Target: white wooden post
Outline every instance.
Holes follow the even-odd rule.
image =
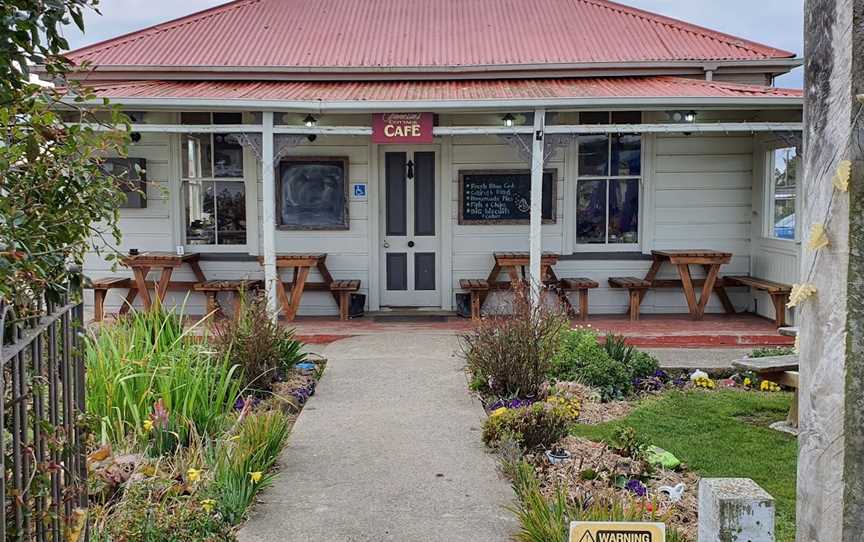
[[[545,110],[535,110],[534,119],[534,132],[532,139],[531,196],[530,208],[529,247],[530,261],[529,265],[530,297],[533,303],[539,303],[542,285],[541,268],[542,246],[542,196],[544,153]]]
[[[275,236],[276,222],[276,200],[274,158],[273,112],[263,112],[262,149],[262,170],[263,192],[262,227],[262,248],[264,263],[265,284],[267,295],[267,306],[273,320],[278,322],[279,306],[276,283],[279,279],[276,266]]]
[[[800,357],[799,447],[797,496],[797,538],[798,542],[825,541],[851,542],[861,540],[864,527],[864,347],[864,114],[856,95],[864,93],[864,0],[807,0],[805,7],[805,107],[804,170],[802,231],[805,235],[799,282],[812,284],[816,294],[800,303],[796,315],[799,327]],[[823,226],[831,243],[821,248],[810,247],[811,226]]]

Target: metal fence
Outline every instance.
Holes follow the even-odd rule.
[[[0,478],[0,494],[3,498],[3,506],[0,510],[0,536],[4,540],[37,541],[86,540],[87,479],[86,454],[81,426],[84,410],[84,365],[80,337],[83,319],[83,304],[67,296],[58,302],[43,301],[38,317],[25,317],[0,300],[0,329],[3,333],[0,349],[2,372],[0,383],[0,417],[2,424],[0,435],[0,464],[3,474]]]

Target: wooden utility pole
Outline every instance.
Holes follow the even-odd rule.
[[[800,302],[797,314],[800,332],[800,418],[797,519],[798,542],[859,542],[864,534],[864,104],[856,98],[864,92],[864,0],[807,0],[805,10],[805,117],[802,233],[801,283],[811,283],[816,293]],[[831,244],[818,250],[807,245],[813,225],[823,225]]]

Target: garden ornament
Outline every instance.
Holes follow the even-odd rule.
[[[680,501],[686,488],[685,483],[679,483],[673,487],[671,486],[662,486],[658,488],[658,493],[664,493],[668,495],[671,502],[675,503]]]

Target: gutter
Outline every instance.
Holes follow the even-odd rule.
[[[619,108],[662,109],[671,107],[732,108],[803,108],[804,97],[772,97],[661,97],[558,98],[544,99],[410,101],[302,101],[234,99],[164,98],[108,98],[111,104],[140,109],[176,109],[181,107],[198,108],[214,110],[243,109],[255,111],[306,112],[320,113],[335,112],[408,112],[420,110],[429,111],[470,110],[474,111],[493,110],[518,110],[538,108]],[[103,105],[103,100],[89,100],[83,104],[97,107]],[[64,98],[64,102],[82,104],[71,98]]]

